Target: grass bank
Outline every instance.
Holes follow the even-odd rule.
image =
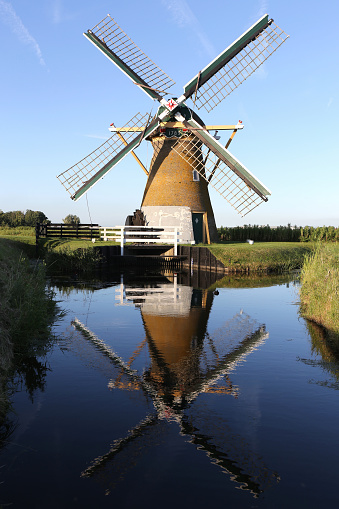
[[[0,239],[6,240],[6,244],[22,252],[30,257],[34,257],[35,253],[35,229],[32,227],[18,227],[14,228],[6,227],[0,227]]]
[[[56,273],[82,273],[87,274],[92,272],[97,266],[101,259],[100,255],[95,249],[95,247],[91,241],[78,239],[70,240],[43,239],[40,243],[40,251],[46,265],[47,270]],[[101,243],[100,242],[95,244],[97,245]]]
[[[301,312],[303,316],[339,335],[339,244],[322,244],[318,245],[314,253],[306,257],[301,274],[301,282],[302,284],[300,293],[301,305]]]
[[[303,264],[305,256],[310,254],[314,248],[314,244],[302,244],[298,242],[260,242],[252,244],[246,243],[212,244],[209,247],[214,256],[218,259],[232,272],[280,272],[289,271],[301,268]]]
[[[212,253],[232,272],[282,272],[301,268],[305,255],[310,253],[314,248],[314,243],[286,242],[256,242],[252,244],[245,242],[224,242],[208,246]],[[48,268],[54,271],[89,272],[97,265],[99,259],[94,246],[115,244],[111,242],[97,241],[93,244],[90,240],[53,238],[39,239],[39,249],[40,255],[45,261]],[[9,240],[24,249],[29,255],[35,247],[34,229],[18,229],[6,229],[12,231],[10,235],[0,229],[0,236]],[[17,230],[16,236],[13,230]]]
[[[213,244],[208,246],[212,253],[232,272],[282,272],[301,268],[305,255],[313,251],[313,244],[290,243],[263,242],[254,244],[242,243],[235,243]],[[89,272],[94,269],[100,259],[94,248],[95,246],[115,244],[111,242],[98,241],[94,244],[88,240],[76,239],[72,240],[60,239],[43,239],[43,254],[47,267],[54,267],[61,270],[85,271]]]
[[[26,227],[8,228],[0,227],[0,239],[6,240],[8,245],[21,251],[31,258],[37,257],[44,261],[47,270],[56,273],[70,272],[75,273],[82,272],[87,273],[92,271],[97,265],[100,259],[94,248],[95,246],[103,244],[107,244],[102,241],[96,242],[94,246],[91,240],[54,238],[43,238],[39,239],[38,250],[36,248],[35,229],[31,227]]]
[[[39,343],[48,336],[50,323],[55,311],[53,296],[46,288],[45,270],[42,264],[33,264],[27,259],[19,248],[19,245],[0,238],[0,424],[7,410],[8,403],[6,391],[6,378],[13,366],[14,359],[27,354],[35,349]]]

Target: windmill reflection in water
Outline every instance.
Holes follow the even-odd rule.
[[[241,489],[249,490],[255,496],[280,480],[279,476],[265,466],[261,457],[252,450],[249,444],[225,422],[205,414],[196,424],[187,412],[201,393],[223,394],[238,398],[238,388],[233,385],[229,377],[233,369],[268,338],[265,326],[259,324],[242,311],[233,316],[211,335],[207,331],[207,324],[214,297],[213,291],[199,290],[178,284],[174,275],[174,282],[128,287],[122,283],[116,290],[117,305],[133,305],[140,309],[146,336],[126,363],[113,349],[76,318],[71,324],[95,351],[94,357],[103,356],[118,373],[108,383],[109,389],[140,390],[153,403],[155,411],[144,418],[120,440],[115,440],[107,453],[95,459],[90,467],[82,472],[83,477],[97,477],[104,482],[106,493],[110,492],[143,452],[143,450],[156,442],[170,420],[178,423],[180,435],[189,436],[189,441],[206,453],[212,462],[222,468]],[[150,366],[141,373],[131,366],[147,344],[150,357]]]

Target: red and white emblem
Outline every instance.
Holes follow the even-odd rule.
[[[166,102],[166,107],[171,111],[178,106],[178,102],[177,104],[173,99],[171,99]]]

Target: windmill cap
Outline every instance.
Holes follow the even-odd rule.
[[[182,103],[171,113],[169,113],[169,117],[166,120],[166,122],[174,122],[178,120],[174,117],[178,112],[186,121],[191,119],[192,118],[201,125],[204,126],[205,124],[199,116],[190,108],[186,105],[187,104]],[[166,110],[166,108],[165,107],[161,105],[158,109],[157,114],[158,117],[162,112]],[[174,100],[177,98],[173,98]]]

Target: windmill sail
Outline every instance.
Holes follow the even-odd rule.
[[[91,30],[88,30],[84,35],[132,80],[136,84],[147,94],[153,99],[161,100],[167,89],[171,87],[175,82],[151,60],[142,51],[127,35],[119,26],[109,14]]]
[[[200,125],[192,119],[183,123],[189,128],[193,128],[190,142],[184,137],[179,140],[172,148],[183,158],[191,164],[193,170],[197,170],[202,177],[224,198],[228,201],[233,208],[243,217],[263,202],[269,201],[267,196],[271,195],[270,190],[263,185],[251,172]]]
[[[64,172],[57,176],[60,182],[70,194],[72,199],[76,201],[92,187],[120,161],[129,153],[136,148],[144,136],[148,136],[158,127],[159,121],[155,120],[150,123],[148,127],[144,128],[149,118],[148,114],[142,116],[139,112],[124,127],[126,132],[123,140],[116,132],[106,141],[90,154]],[[135,136],[134,127],[141,127],[142,133]]]
[[[289,36],[274,23],[273,20],[269,20],[267,13],[241,36],[229,46],[196,76],[188,83],[184,87],[184,96],[189,99],[199,91],[195,103],[198,109],[204,106],[207,111],[210,111],[216,106],[263,64],[269,57]]]

